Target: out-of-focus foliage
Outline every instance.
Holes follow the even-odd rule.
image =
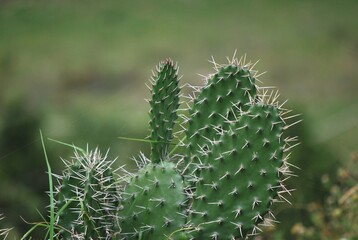
[[[310,215],[312,223],[311,225],[304,224],[299,222],[294,225],[291,230],[292,234],[298,239],[358,239],[358,157],[358,153],[355,152],[351,154],[349,161],[337,169],[336,176],[332,177],[325,174],[321,177],[322,185],[330,192],[329,196],[325,199],[324,203],[312,202],[307,205],[307,209]]]
[[[324,145],[319,147],[312,143],[312,136],[309,130],[308,122],[304,120],[303,122],[289,129],[288,135],[295,136],[299,136],[301,144],[293,150],[292,158],[290,162],[297,167],[294,172],[298,177],[291,178],[288,184],[290,188],[295,189],[292,193],[292,196],[287,199],[293,204],[284,206],[277,206],[278,218],[279,224],[271,227],[266,228],[262,235],[255,238],[256,240],[267,239],[273,239],[278,240],[289,239],[293,237],[291,230],[292,226],[299,222],[305,225],[309,226],[313,224],[310,213],[307,209],[307,203],[314,202],[320,205],[324,204],[325,200],[330,194],[329,189],[326,188],[321,181],[321,176],[324,175],[330,176],[333,178],[335,174],[335,170],[339,165],[339,157]],[[322,165],[322,160],[326,161],[324,165]]]
[[[301,208],[307,219],[294,217],[291,222],[290,237],[286,236],[281,226],[284,222],[274,226],[265,228],[262,235],[255,237],[255,240],[266,240],[273,239],[278,240],[293,239],[302,240],[321,239],[334,240],[338,239],[345,240],[354,240],[358,239],[358,153],[354,151],[348,160],[336,169],[335,173],[330,176],[325,174],[319,176],[320,180],[321,192],[325,196],[320,202],[320,197],[308,203],[302,203]],[[283,218],[285,222],[289,218]],[[294,208],[300,206],[291,206]]]
[[[0,156],[0,200],[1,212],[6,218],[0,222],[0,228],[11,225],[23,228],[28,228],[28,224],[21,220],[20,216],[27,220],[32,219],[38,219],[38,214],[35,208],[40,205],[44,206],[48,205],[45,192],[48,190],[48,183],[45,176],[46,168],[42,151],[39,142],[37,141],[38,131],[41,124],[40,116],[32,111],[25,100],[21,99],[10,104],[10,106],[4,110],[2,117],[2,124],[0,130],[0,148],[2,151],[6,150],[7,155]],[[47,214],[45,209],[39,209],[42,214]]]

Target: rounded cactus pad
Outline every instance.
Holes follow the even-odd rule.
[[[188,169],[192,175],[197,168],[198,160],[201,156],[199,150],[209,148],[208,139],[215,140],[219,138],[218,130],[228,128],[228,120],[235,118],[235,116],[248,109],[250,104],[255,99],[256,91],[255,79],[251,74],[249,69],[234,62],[230,64],[222,67],[216,73],[209,76],[207,80],[207,85],[201,88],[196,98],[190,111],[190,118],[186,135],[189,140],[187,156],[187,162],[191,165]]]
[[[192,235],[197,239],[233,239],[242,238],[259,231],[258,224],[264,221],[265,217],[272,215],[270,207],[282,190],[282,177],[285,165],[283,160],[284,142],[282,135],[284,124],[276,107],[258,104],[250,107],[249,111],[241,116],[238,120],[230,122],[230,129],[223,133],[218,141],[211,142],[212,147],[204,153],[202,162],[205,162],[200,169],[200,173],[197,179],[196,188],[190,213],[190,223],[196,228]]]
[[[146,239],[174,239],[175,232],[181,229],[185,222],[185,206],[186,197],[184,193],[182,176],[178,174],[174,164],[169,162],[163,162],[159,164],[149,164],[140,169],[138,173],[134,174],[131,178],[123,193],[124,199],[122,202],[123,209],[118,213],[120,220],[120,226],[122,230],[121,237],[125,239]]]

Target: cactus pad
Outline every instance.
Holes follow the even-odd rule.
[[[169,144],[173,137],[173,129],[175,122],[177,119],[177,110],[179,106],[179,95],[180,89],[178,86],[178,71],[171,60],[168,60],[161,62],[157,68],[157,72],[152,77],[152,86],[151,90],[152,94],[152,98],[149,103],[151,108],[149,113],[150,115],[150,121],[149,123],[150,129],[151,151],[151,156],[152,162],[157,163],[161,160],[167,158]]]
[[[232,119],[242,111],[246,111],[256,95],[256,90],[255,79],[247,68],[236,63],[232,63],[221,68],[214,74],[209,77],[207,85],[203,87],[197,97],[194,101],[193,106],[190,112],[190,118],[187,133],[188,144],[187,161],[189,165],[189,174],[193,174],[198,167],[201,150],[209,148],[208,140],[218,140],[219,136],[218,131],[222,129],[227,130],[228,126],[228,120]]]
[[[121,227],[122,231],[121,236],[125,239],[137,239],[141,236],[144,239],[172,239],[168,237],[176,231],[181,229],[185,222],[186,215],[184,209],[186,198],[184,193],[182,177],[177,172],[173,163],[167,162],[163,162],[159,164],[149,164],[140,169],[138,173],[134,174],[131,178],[123,194],[124,198],[122,203],[123,209],[119,214],[121,221]]]
[[[60,186],[58,186],[56,208],[60,213],[57,220],[57,224],[61,228],[59,235],[63,239],[106,239],[114,234],[116,230],[115,218],[120,196],[117,191],[115,184],[115,180],[113,175],[115,171],[112,168],[113,161],[107,161],[106,156],[102,157],[98,150],[81,155],[77,152],[72,162],[64,161],[67,167],[63,175],[59,177]]]
[[[195,239],[234,239],[256,233],[258,229],[258,224],[262,222],[267,214],[271,214],[270,207],[281,189],[281,181],[283,161],[282,157],[284,145],[282,137],[283,123],[277,108],[260,104],[251,107],[248,112],[241,116],[238,120],[230,124],[230,130],[225,131],[217,142],[214,142],[210,150],[205,153],[203,161],[208,163],[201,168],[191,211],[190,221],[196,228]]]

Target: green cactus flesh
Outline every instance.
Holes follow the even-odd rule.
[[[239,120],[231,123],[230,127],[211,148],[203,155],[205,164],[201,169],[197,183],[190,216],[190,223],[197,229],[193,233],[195,239],[234,239],[253,234],[258,230],[257,224],[261,223],[266,215],[271,213],[270,207],[277,196],[281,185],[281,168],[283,164],[282,158],[284,142],[282,138],[283,124],[277,108],[258,104],[251,107],[247,113],[241,116]]]
[[[78,162],[71,164],[62,178],[62,183],[58,190],[56,206],[58,211],[63,210],[58,216],[57,223],[60,227],[59,235],[65,239],[71,239],[74,233],[79,233],[84,232],[84,226],[79,223],[79,213],[75,209],[80,209],[77,193],[80,189],[77,191],[76,188],[80,188],[82,184],[81,184],[79,180],[74,173],[81,173],[81,166]]]
[[[231,64],[223,67],[216,73],[211,76],[208,80],[208,84],[202,88],[196,99],[190,112],[190,117],[188,129],[186,133],[188,141],[187,161],[189,174],[193,174],[197,168],[198,160],[201,156],[200,151],[209,147],[208,140],[217,140],[220,136],[219,132],[221,129],[228,130],[228,121],[239,115],[241,111],[246,111],[249,107],[250,102],[252,102],[256,94],[255,78],[251,75],[249,70],[237,64]]]
[[[115,181],[111,166],[112,162],[108,161],[100,156],[100,152],[96,151],[82,155],[77,154],[73,162],[67,163],[67,168],[60,180],[62,182],[58,190],[57,197],[56,207],[60,213],[58,217],[57,222],[61,229],[59,235],[65,239],[79,238],[90,239],[107,239],[107,237],[113,235],[115,230],[115,218],[117,206],[119,202],[119,197],[115,185]]]
[[[152,141],[151,158],[154,163],[158,163],[161,159],[165,159],[168,154],[168,150],[169,144],[173,137],[173,129],[175,122],[177,119],[177,110],[179,106],[179,95],[180,89],[178,86],[178,77],[177,73],[178,71],[171,60],[166,60],[157,67],[157,71],[152,78],[152,83],[153,85],[151,90],[152,94],[152,98],[150,102],[150,124],[149,122],[150,130],[150,140]]]
[[[142,236],[142,239],[175,239],[174,232],[179,232],[185,222],[185,213],[184,208],[186,197],[184,193],[182,177],[178,174],[174,164],[169,162],[163,162],[159,164],[149,164],[140,169],[138,173],[131,178],[123,193],[124,199],[122,202],[123,208],[119,213],[121,228],[121,239],[137,239]]]
[[[117,207],[119,203],[116,193],[115,181],[112,173],[109,168],[102,171],[98,171],[98,169],[91,169],[93,170],[87,174],[89,174],[88,183],[86,183],[84,199],[83,210],[83,217],[85,224],[87,227],[85,238],[88,239],[95,237],[99,239],[104,238],[115,233],[115,220],[114,218]]]

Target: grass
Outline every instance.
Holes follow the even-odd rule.
[[[52,174],[52,172],[50,164],[48,159],[46,150],[43,138],[42,132],[40,130],[41,141],[43,149],[47,167],[48,175],[49,188],[50,206],[50,222],[48,227],[49,235],[49,239],[52,240],[54,239],[55,218],[55,203],[53,187]]]
[[[32,238],[31,235],[35,230],[39,228],[43,228],[47,229],[47,233],[45,234],[44,239],[55,240],[55,228],[61,228],[61,226],[55,226],[55,222],[58,218],[75,199],[68,200],[56,213],[55,210],[54,185],[53,184],[53,175],[50,163],[48,158],[43,136],[41,129],[40,132],[40,137],[46,164],[47,168],[48,181],[49,187],[49,209],[50,207],[49,216],[49,221],[42,215],[40,211],[37,212],[43,220],[42,222],[28,223],[33,226],[28,230],[21,236],[21,240],[30,239]],[[85,150],[72,144],[65,143],[54,139],[49,139],[49,140],[71,148],[84,154]],[[0,236],[3,235],[7,236],[7,234],[13,229],[0,229]]]

